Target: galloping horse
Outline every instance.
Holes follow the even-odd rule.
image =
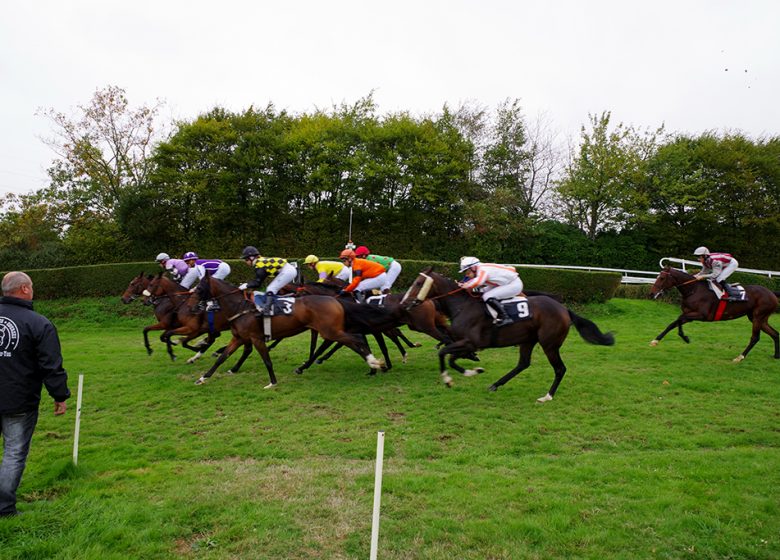
[[[444,382],[450,387],[453,382],[445,367],[445,356],[450,355],[450,364],[467,377],[481,373],[484,369],[464,370],[455,364],[455,359],[484,348],[495,347],[520,346],[520,356],[517,366],[490,386],[489,390],[494,391],[530,365],[532,351],[537,342],[541,346],[554,370],[555,378],[547,394],[536,400],[543,403],[552,400],[566,371],[559,351],[568,334],[569,328],[573,324],[584,340],[589,343],[608,346],[614,344],[614,338],[611,333],[603,334],[594,323],[579,316],[549,296],[537,296],[527,297],[530,318],[497,329],[486,312],[485,306],[481,298],[462,288],[454,281],[426,268],[418,277],[404,296],[404,305],[413,306],[427,299],[436,299],[440,304],[443,312],[450,317],[452,335],[456,341],[443,347],[439,352],[440,371]]]
[[[200,311],[194,312],[185,304],[190,294],[188,290],[184,289],[181,285],[166,277],[161,272],[151,280],[144,294],[150,296],[158,298],[167,298],[171,301],[172,311],[177,319],[177,325],[171,327],[162,334],[160,339],[166,342],[170,359],[175,360],[172,348],[171,336],[182,336],[181,345],[186,348],[196,352],[195,356],[189,359],[187,363],[192,363],[200,357],[212,344],[221,331],[227,330],[229,326],[227,322],[219,320],[219,314],[212,315],[214,320],[210,323],[206,313]],[[190,346],[188,342],[206,333],[208,337],[196,346]]]
[[[159,330],[167,331],[177,326],[176,317],[173,306],[170,299],[166,297],[154,298],[153,302],[145,300],[144,304],[152,304],[154,307],[154,313],[158,323],[143,328],[144,345],[149,355],[153,353],[148,337],[148,331]],[[153,276],[151,275],[146,276],[142,271],[138,276],[133,278],[125,291],[121,297],[121,301],[125,304],[129,304],[142,295],[146,291]],[[166,342],[164,341],[161,336],[161,341]]]
[[[668,332],[677,327],[679,336],[687,343],[691,342],[683,331],[683,324],[693,321],[710,321],[729,320],[745,316],[752,322],[752,334],[749,344],[742,353],[733,360],[736,364],[744,359],[758,341],[762,330],[773,339],[775,351],[774,358],[780,359],[780,337],[775,329],[768,324],[769,317],[777,310],[779,293],[759,285],[744,285],[747,297],[746,301],[731,301],[719,300],[709,288],[706,281],[697,279],[693,276],[681,270],[666,266],[660,273],[650,291],[650,295],[656,298],[669,288],[676,287],[682,296],[682,314],[654,339],[650,344],[655,347]]]
[[[246,293],[227,282],[208,276],[201,280],[189,301],[189,306],[195,306],[200,300],[217,299],[230,325],[233,338],[211,369],[197,380],[195,384],[202,384],[211,376],[219,365],[241,344],[251,342],[262,358],[269,375],[270,382],[265,388],[274,387],[277,383],[268,349],[266,345],[263,321],[257,318],[255,305],[246,297]],[[345,314],[343,306],[332,297],[312,295],[295,300],[291,315],[277,315],[270,317],[272,339],[276,340],[296,335],[307,330],[315,331],[312,337],[312,348],[316,340],[314,335],[318,333],[322,338],[343,343],[361,356],[373,368],[380,368],[383,364],[372,355],[364,339],[359,335],[350,333],[345,330]]]

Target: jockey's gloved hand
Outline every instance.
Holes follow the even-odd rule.
[[[240,290],[246,290],[247,288],[247,283],[243,283],[238,286],[239,291]]]
[[[346,294],[347,292],[344,290],[339,290],[339,293],[338,291],[337,296],[342,296]]]

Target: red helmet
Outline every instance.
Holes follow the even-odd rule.
[[[340,253],[339,258],[342,259],[348,258],[353,259],[356,257],[356,252],[350,249],[345,249]]]
[[[365,246],[360,246],[356,248],[354,252],[356,257],[361,258],[362,258],[370,254],[370,250]]]

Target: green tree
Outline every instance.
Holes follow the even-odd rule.
[[[620,123],[610,130],[611,113],[605,112],[598,116],[590,114],[590,130],[581,129],[581,140],[578,152],[572,159],[562,179],[558,184],[557,190],[564,207],[564,217],[566,221],[582,229],[590,239],[595,239],[599,232],[623,227],[643,204],[638,186],[643,176],[643,164],[653,154],[658,138],[663,132],[663,127],[653,132],[642,133]]]

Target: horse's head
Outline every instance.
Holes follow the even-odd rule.
[[[436,295],[431,292],[435,292],[435,279],[432,275],[432,267],[429,267],[418,274],[418,276],[409,288],[402,299],[400,304],[405,309],[409,309],[422,303],[430,295]]]
[[[148,298],[153,297],[159,297],[165,295],[164,280],[163,273],[162,271],[150,279],[147,286],[143,291],[142,294]]]
[[[121,297],[121,301],[125,304],[129,304],[140,296],[147,287],[151,278],[151,275],[146,277],[142,271],[138,276],[133,278],[124,292]]]
[[[656,299],[662,295],[664,291],[670,288],[692,283],[696,281],[696,278],[682,270],[674,268],[668,265],[662,269],[651,288],[649,296]]]

